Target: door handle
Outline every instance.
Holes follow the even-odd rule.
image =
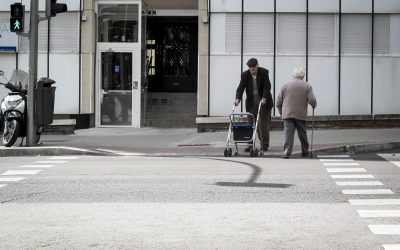
[[[138,81],[133,81],[132,88],[133,89],[138,89]]]

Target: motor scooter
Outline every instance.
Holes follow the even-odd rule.
[[[27,118],[27,97],[28,75],[27,73],[21,70],[16,69],[13,73],[11,79],[6,83],[0,83],[2,85],[10,91],[1,103],[1,124],[3,124],[1,130],[2,137],[2,141],[4,146],[9,147],[13,146],[19,136],[23,138],[26,136]],[[42,131],[42,127],[38,127],[37,132],[37,137],[36,141],[39,142]],[[4,76],[4,72],[0,70],[0,76]],[[23,140],[22,138],[21,145],[22,147]]]

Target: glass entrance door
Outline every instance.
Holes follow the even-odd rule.
[[[104,126],[132,126],[133,119],[132,104],[132,90],[137,88],[137,82],[132,81],[133,65],[133,52],[121,52],[107,51],[105,52],[101,52],[101,73],[100,106],[100,125]]]

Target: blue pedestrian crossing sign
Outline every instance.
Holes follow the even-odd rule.
[[[24,30],[23,18],[10,18],[10,31],[15,32],[23,32]]]

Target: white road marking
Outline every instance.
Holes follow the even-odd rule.
[[[361,164],[357,163],[323,163],[324,166],[358,166]]]
[[[23,168],[50,168],[54,166],[55,165],[24,165],[19,167]]]
[[[53,160],[55,161],[38,161],[34,163],[39,164],[52,164],[61,163],[65,163],[69,161],[57,161]]]
[[[342,193],[345,194],[361,194],[359,195],[366,194],[394,194],[392,190],[388,189],[345,189],[347,190],[342,190]]]
[[[372,218],[389,217],[400,217],[400,210],[357,210],[358,213],[361,217],[366,218]]]
[[[382,246],[383,250],[400,250],[400,244],[385,244],[383,245]]]
[[[332,173],[337,173],[354,172],[368,172],[363,168],[327,168],[327,172]]]
[[[377,155],[392,163],[399,167],[400,167],[400,154],[379,154]]]
[[[17,182],[26,178],[23,177],[15,177],[1,178],[0,176],[0,182]]]
[[[377,181],[346,181],[342,182],[337,182],[335,183],[339,186],[380,186],[385,185],[381,182]]]
[[[353,159],[320,159],[321,162],[343,162],[354,161]]]
[[[373,232],[372,233],[380,235],[399,235],[400,233],[400,225],[368,225],[369,229]]]
[[[372,175],[331,175],[331,178],[336,179],[371,179],[376,178]]]
[[[400,199],[352,199],[354,200],[349,200],[349,203],[352,205],[400,205]]]
[[[120,151],[105,149],[104,149],[99,148],[95,150],[102,151],[118,155],[125,156],[144,156],[147,154],[132,152]]]
[[[351,156],[347,155],[319,155],[316,157],[321,158],[347,158]]]
[[[8,185],[6,184],[0,184],[0,189]]]
[[[9,170],[7,171],[0,175],[33,175],[37,174],[43,170]]]
[[[80,157],[74,156],[54,156],[56,157],[51,157],[48,159],[53,160],[70,160],[77,159]]]

